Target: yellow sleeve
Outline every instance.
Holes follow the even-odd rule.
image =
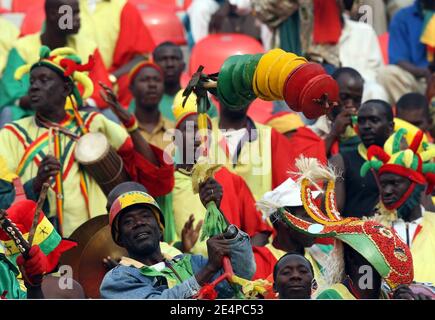
[[[3,158],[4,162],[2,165],[6,165],[7,168],[10,172],[15,173],[20,161],[22,156],[24,153],[24,147],[19,140],[15,134],[10,130],[6,128],[0,129],[0,158]]]
[[[129,136],[128,132],[123,127],[112,121],[108,119],[102,114],[97,114],[93,116],[93,117],[89,126],[89,132],[101,132],[106,136],[109,141],[110,145],[114,147],[117,150],[123,145]]]

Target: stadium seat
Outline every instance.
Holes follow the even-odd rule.
[[[388,50],[389,37],[389,33],[387,32],[378,37],[379,42],[381,49],[383,57],[384,63],[387,64],[389,63]]]
[[[241,34],[211,34],[197,43],[195,45],[192,50],[189,65],[189,74],[192,75],[197,69],[202,64],[205,68],[203,72],[209,74],[218,72],[225,59],[232,55],[243,54],[255,54],[264,52],[264,48],[258,41],[251,37]]]
[[[129,2],[134,4],[139,7],[144,4],[155,5],[164,5],[172,8],[178,10],[182,10],[186,1],[180,0],[128,0]]]
[[[43,8],[44,6],[45,0],[13,0],[12,2],[11,11],[13,12],[17,12],[26,13],[29,9],[37,6]]]
[[[157,45],[165,41],[171,41],[178,45],[186,45],[186,39],[183,24],[176,14],[175,8],[172,8],[165,5],[145,4],[138,7],[144,23],[148,29],[156,45]]]
[[[45,13],[44,8],[38,5],[32,7],[28,9],[21,26],[21,34],[19,35],[23,36],[35,33],[41,31],[43,24],[45,20]]]

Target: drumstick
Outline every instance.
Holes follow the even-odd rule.
[[[48,192],[49,184],[45,182],[42,187],[39,198],[38,198],[36,210],[34,214],[34,216],[31,228],[29,232],[28,242],[30,246],[32,246],[35,233],[39,220],[40,214]]]
[[[49,128],[48,137],[48,153],[49,155],[53,155],[54,154],[53,149],[52,143],[53,131],[53,127],[51,127]]]

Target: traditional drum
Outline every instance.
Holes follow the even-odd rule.
[[[122,159],[111,146],[104,134],[98,132],[94,133],[87,133],[78,140],[75,150],[75,158],[84,168],[88,174],[92,176],[106,195],[107,196],[114,187],[123,182],[131,180],[124,168]]]

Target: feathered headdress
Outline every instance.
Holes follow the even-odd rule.
[[[369,261],[385,281],[393,288],[401,284],[410,284],[413,279],[413,271],[412,256],[410,250],[392,229],[373,221],[366,221],[356,218],[342,218],[337,209],[334,187],[336,174],[332,168],[324,167],[315,159],[301,158],[297,160],[296,165],[300,172],[301,196],[304,207],[308,215],[315,220],[315,223],[306,221],[281,208],[278,212],[279,217],[291,227],[301,232],[317,237],[332,237],[347,244]],[[320,180],[327,180],[325,195],[326,199],[325,204],[326,214],[317,205],[312,197],[313,185]]]
[[[40,57],[39,61],[33,64],[27,64],[17,68],[14,76],[16,80],[21,80],[22,77],[36,67],[43,66],[47,67],[69,80],[73,83],[73,95],[78,105],[82,105],[83,99],[87,99],[92,95],[94,88],[92,81],[84,72],[89,71],[94,67],[94,60],[92,56],[89,56],[89,60],[87,64],[82,64],[81,60],[77,55],[74,49],[67,47],[58,48],[52,51],[46,46],[42,46],[40,50]],[[84,90],[82,96],[80,93],[76,84],[81,84]]]

